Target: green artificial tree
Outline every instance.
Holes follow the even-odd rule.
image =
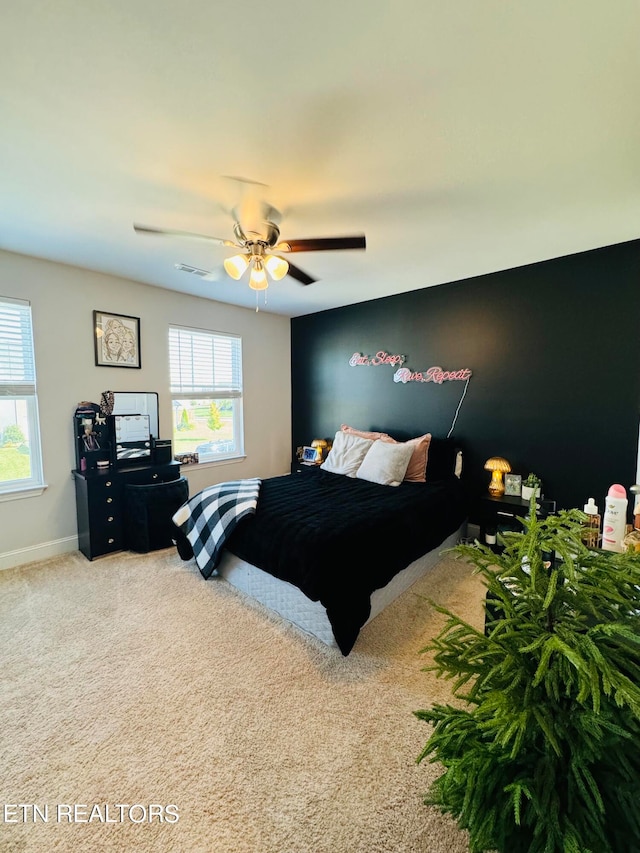
[[[434,661],[424,670],[452,680],[453,704],[440,704],[414,713],[434,728],[417,762],[427,759],[444,767],[424,799],[452,816],[469,835],[471,852],[496,851],[503,853],[627,853],[640,850],[640,812],[636,804],[640,766],[640,555],[588,550],[581,540],[585,515],[571,509],[539,520],[532,511],[523,522],[523,532],[504,533],[499,555],[484,545],[462,545],[452,549],[475,566],[487,589],[484,631],[472,626],[443,607],[435,607],[448,618],[441,632],[424,650]]]

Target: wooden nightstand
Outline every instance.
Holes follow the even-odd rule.
[[[304,475],[312,474],[320,469],[320,465],[316,463],[307,463],[301,462],[296,460],[292,462],[291,467],[291,473],[294,474],[306,474]]]

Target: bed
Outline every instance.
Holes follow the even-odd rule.
[[[207,489],[190,499],[174,518],[178,531],[177,548],[184,559],[191,558],[195,546],[198,565],[205,578],[215,574],[328,644],[337,646],[344,656],[350,654],[361,628],[440,559],[441,550],[456,543],[468,515],[464,485],[453,470],[460,457],[451,444],[446,446],[446,464],[437,466],[433,444],[431,450],[432,474],[416,481],[376,482],[361,476],[363,460],[352,473],[338,473],[328,458],[325,464],[299,474],[221,484]],[[217,501],[222,493],[223,510],[205,526],[193,521],[213,494]],[[229,497],[239,489],[241,495],[234,505],[240,508],[231,525],[218,523],[229,516]],[[215,553],[197,554],[202,543],[208,548],[215,539]],[[389,458],[392,450],[377,447],[376,454]],[[379,439],[367,439],[369,444],[358,448],[366,453]]]

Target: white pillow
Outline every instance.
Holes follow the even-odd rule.
[[[371,440],[347,433],[340,430],[336,434],[332,447],[325,461],[320,467],[329,472],[354,477],[367,453],[374,442]]]
[[[456,460],[454,473],[457,478],[460,478],[462,474],[463,464],[463,455],[461,450],[458,450],[456,454]]]
[[[357,478],[389,486],[399,486],[403,480],[414,450],[414,444],[408,443],[392,444],[382,440],[376,440],[370,448],[356,473]]]

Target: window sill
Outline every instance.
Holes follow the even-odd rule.
[[[36,486],[20,487],[0,493],[0,502],[40,496],[48,487],[47,483]]]
[[[200,461],[197,463],[187,464],[181,465],[181,470],[196,470],[205,467],[214,467],[236,463],[244,461],[247,458],[245,454],[223,459],[213,459]]]

